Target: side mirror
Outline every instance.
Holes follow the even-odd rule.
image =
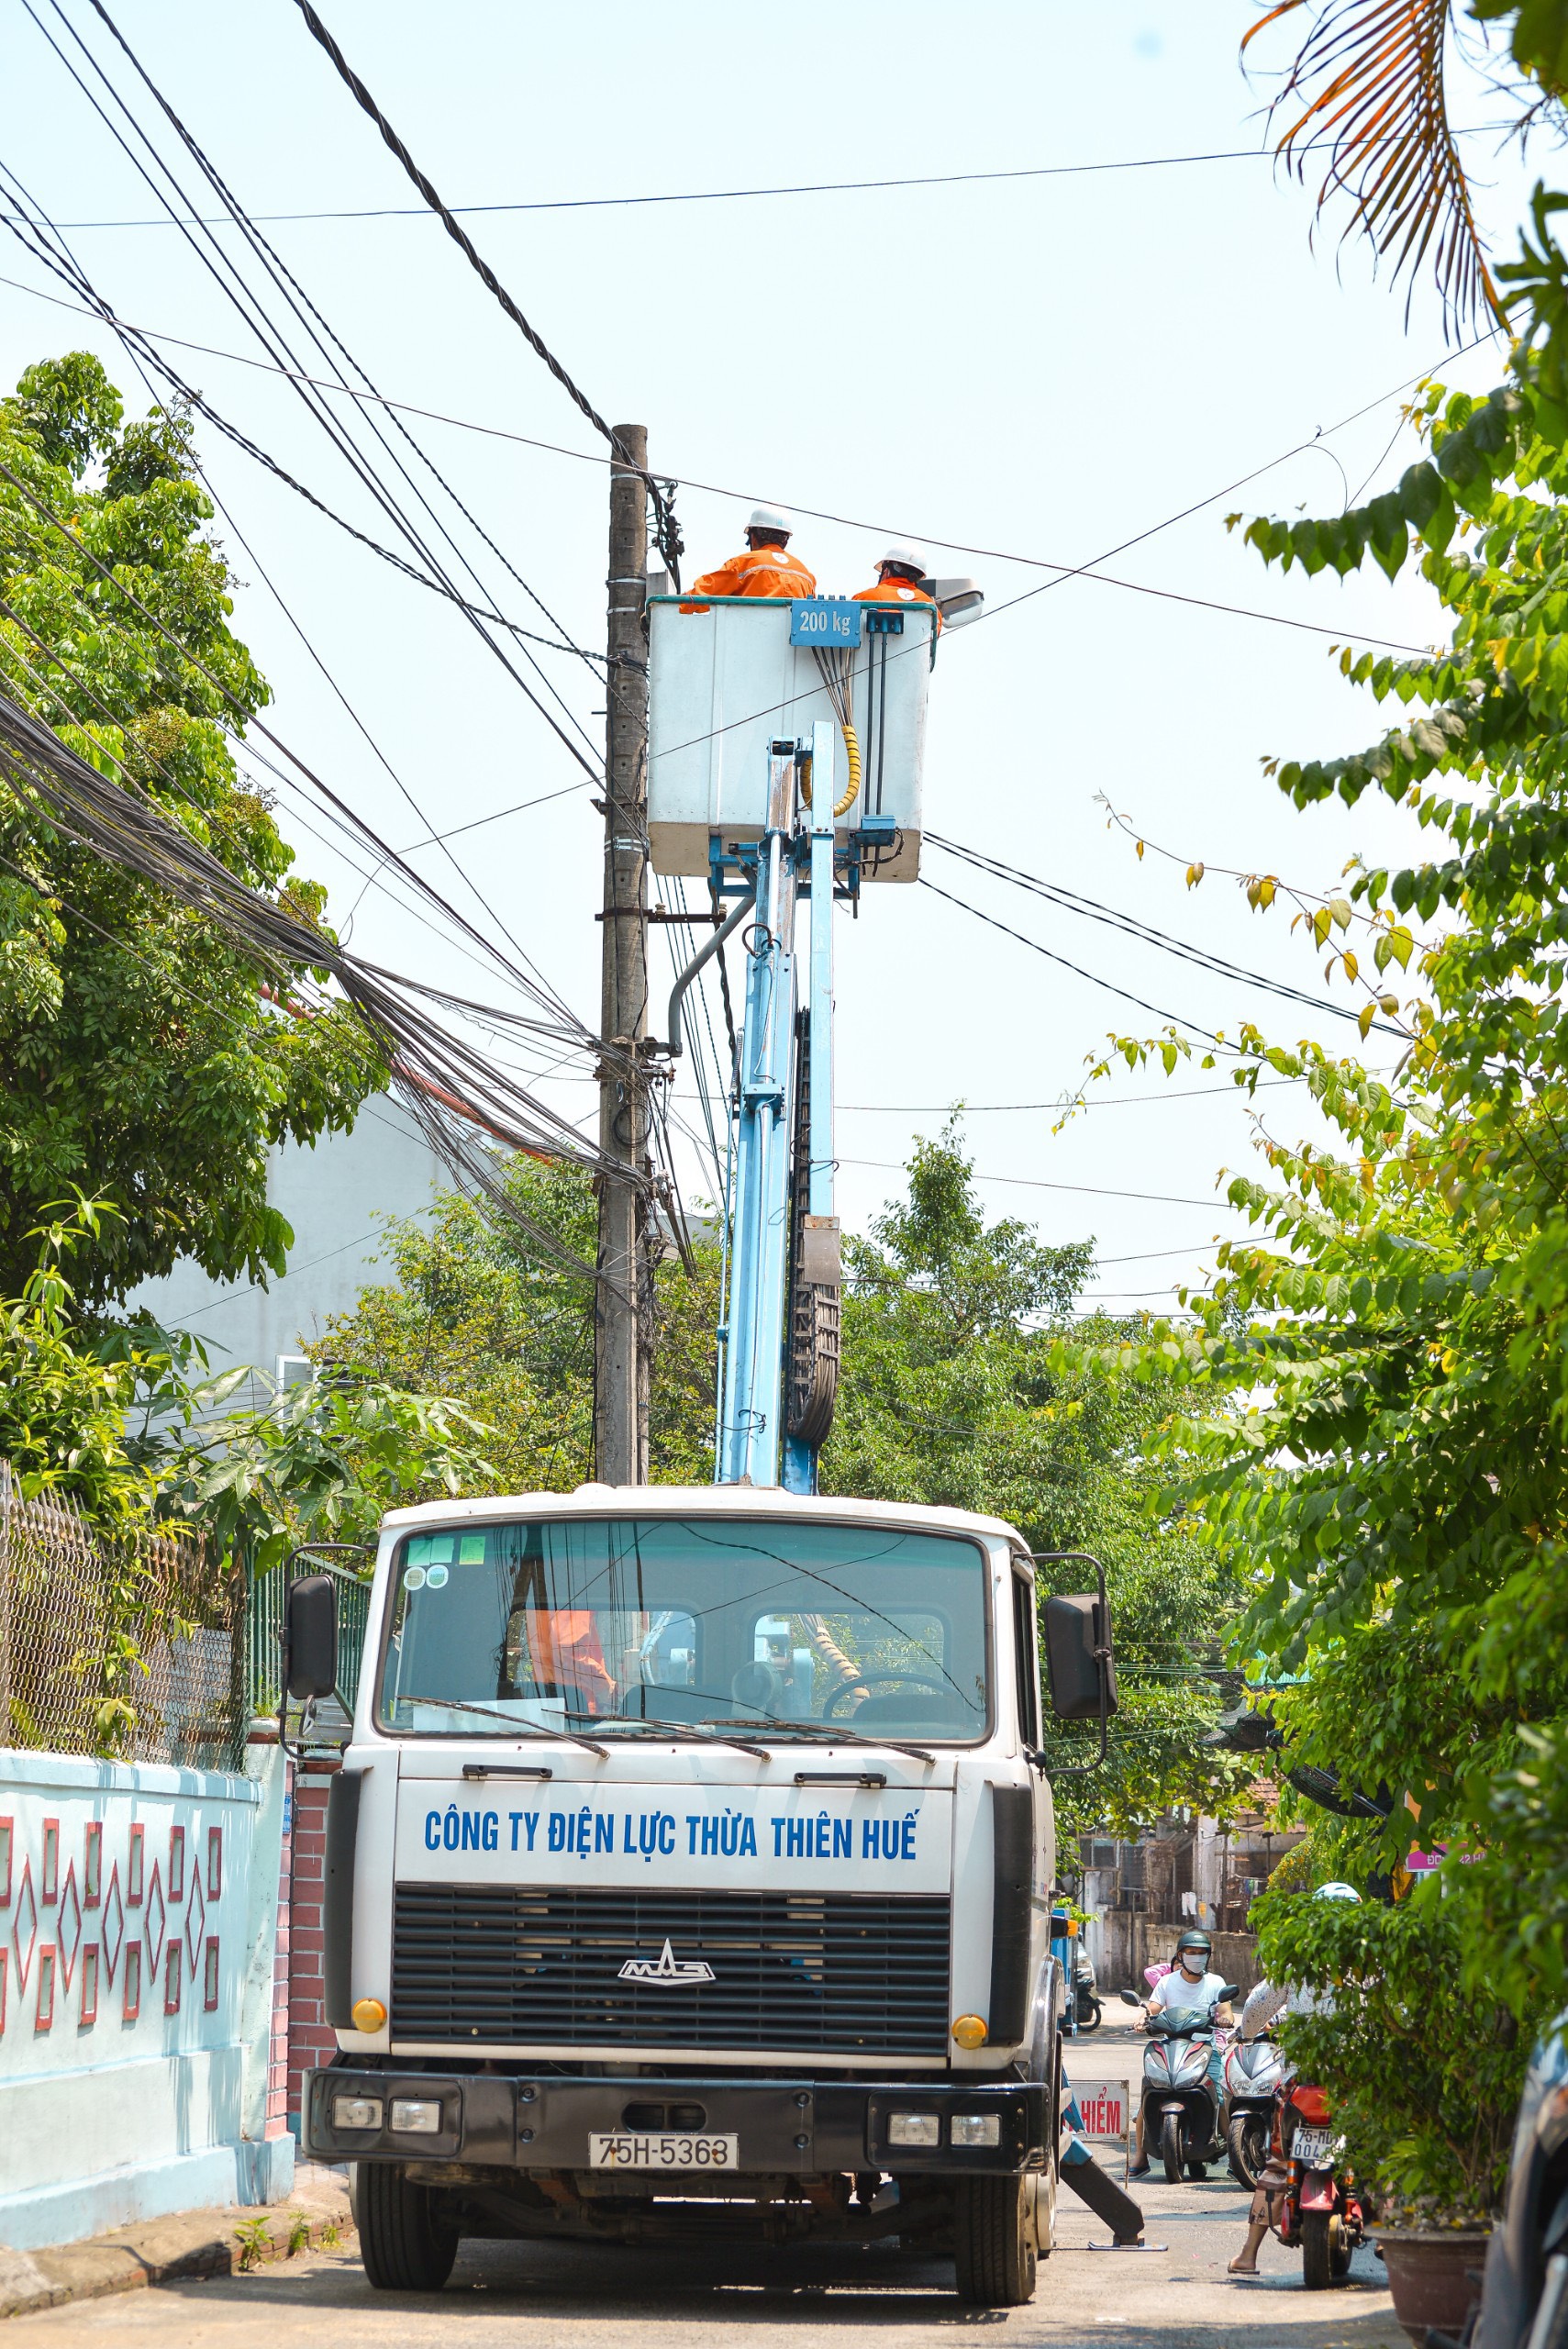
[[[331,1695],[336,1686],[338,1675],[337,1600],[333,1579],[323,1574],[305,1576],[290,1584],[285,1599],[282,1640],[282,1678],[286,1696],[300,1700]]]
[[[1239,1986],[1234,1984],[1226,1984],[1221,1987],[1218,2002],[1224,2003],[1232,2002],[1239,1995]]]
[[[1143,2002],[1135,1992],[1128,1989],[1122,1989],[1116,1994],[1121,2001],[1131,2006],[1140,2006]]]
[[[1061,1720],[1109,1720],[1118,1710],[1114,1662],[1110,1653],[1109,1609],[1102,1595],[1075,1595],[1050,1598],[1045,1609],[1045,1642],[1052,1709]]]

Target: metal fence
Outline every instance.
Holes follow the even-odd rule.
[[[25,1498],[10,1464],[0,1460],[0,1745],[226,1770],[239,1766],[250,1714],[244,1668],[244,1585],[239,1574],[216,1566],[199,1532],[169,1527],[109,1535],[90,1525],[68,1498]]]

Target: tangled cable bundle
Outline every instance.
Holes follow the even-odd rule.
[[[590,1280],[599,1277],[592,1266],[522,1209],[500,1179],[488,1142],[597,1169],[601,1154],[567,1122],[433,1015],[435,1008],[512,1030],[528,1025],[516,1015],[463,998],[362,961],[291,909],[239,880],[210,850],[134,791],[101,774],[25,707],[0,694],[0,781],[39,809],[61,836],[145,881],[203,918],[256,965],[259,983],[287,997],[301,993],[302,974],[327,972],[358,1016],[389,1071],[389,1085],[439,1159],[462,1186],[483,1193],[540,1248]]]

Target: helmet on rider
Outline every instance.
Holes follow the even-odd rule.
[[[1207,1972],[1212,1951],[1211,1938],[1200,1931],[1187,1931],[1181,1935],[1176,1945],[1176,1963],[1191,1975],[1195,1972],[1199,1976]]]

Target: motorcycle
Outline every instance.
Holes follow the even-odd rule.
[[[1327,2288],[1344,2279],[1354,2252],[1365,2240],[1365,2219],[1351,2174],[1335,2165],[1340,2143],[1329,2121],[1328,2101],[1322,2089],[1296,2081],[1284,2091],[1280,2128],[1288,2183],[1274,2208],[1273,2231],[1285,2247],[1303,2251],[1303,2284],[1307,2290]]]
[[[1097,1984],[1094,1965],[1080,1940],[1077,1944],[1073,1968],[1073,1990],[1076,2028],[1080,2034],[1098,2027],[1102,2020],[1102,2007],[1097,1993]]]
[[[1264,2032],[1249,2043],[1234,2042],[1226,2049],[1223,2063],[1226,2095],[1225,2131],[1229,2167],[1237,2183],[1252,2191],[1267,2159],[1276,2100],[1284,2083],[1284,2066],[1282,2053]]]
[[[1150,2013],[1143,2061],[1143,2143],[1151,2159],[1156,2143],[1168,2182],[1178,2185],[1184,2175],[1195,2180],[1207,2176],[1207,2165],[1222,2153],[1219,2097],[1208,2075],[1217,2026],[1211,2010],[1173,2007]],[[1219,1995],[1222,2003],[1238,1996],[1236,1985],[1226,1985]],[[1132,1991],[1122,1991],[1122,2001],[1135,2006],[1142,2003]]]

